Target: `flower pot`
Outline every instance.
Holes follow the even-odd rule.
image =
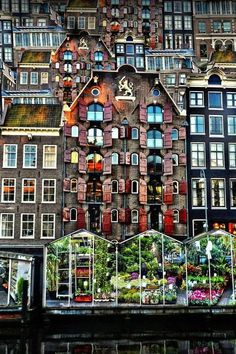
[[[82,295],[76,295],[73,300],[76,302],[92,302],[92,295],[80,294]]]

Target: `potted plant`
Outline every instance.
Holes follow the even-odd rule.
[[[92,302],[92,295],[91,291],[87,290],[84,292],[81,291],[81,289],[77,289],[77,291],[75,291],[73,300],[76,302]]]

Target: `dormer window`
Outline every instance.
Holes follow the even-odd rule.
[[[100,51],[96,51],[94,54],[94,60],[97,62],[103,61],[103,53]]]
[[[64,60],[72,60],[72,52],[67,50],[67,51],[64,52],[64,57],[63,55]]]
[[[221,79],[218,75],[214,74],[210,76],[208,80],[208,84],[211,85],[221,85]]]

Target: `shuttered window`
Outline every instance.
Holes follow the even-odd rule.
[[[89,121],[103,121],[103,106],[99,104],[95,103],[94,104],[90,104],[88,107],[87,118]]]

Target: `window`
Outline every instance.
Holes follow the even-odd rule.
[[[94,17],[88,17],[88,29],[95,29],[96,22],[96,18]]]
[[[43,148],[43,168],[54,169],[57,167],[57,146],[53,145],[44,145]]]
[[[4,50],[4,55],[5,61],[12,61],[12,48],[5,47]]]
[[[3,21],[3,30],[11,30],[12,28],[12,26],[11,21]],[[7,0],[6,0],[7,2],[9,1]],[[3,8],[3,3],[2,6]]]
[[[78,126],[75,125],[71,127],[71,136],[74,137],[78,137],[79,135],[79,131]]]
[[[70,181],[70,192],[75,193],[77,192],[77,179],[76,178],[72,178]]]
[[[71,63],[65,63],[64,66],[64,71],[67,73],[72,73],[72,67]],[[67,79],[70,81],[69,79],[72,79],[70,78]]]
[[[177,181],[173,181],[173,194],[179,194],[179,182]]]
[[[68,16],[67,19],[67,29],[74,29],[75,27],[75,17],[73,16]]]
[[[112,130],[112,139],[118,139],[119,137],[119,129],[117,127],[113,127]]]
[[[205,184],[206,180],[196,179],[192,179],[192,206],[195,207],[205,207],[206,199],[205,193],[206,189]]]
[[[96,62],[100,62],[103,61],[103,52],[99,51],[96,51],[94,54],[94,59]]]
[[[135,48],[136,53],[139,54],[143,54],[143,45],[136,45]]]
[[[85,29],[85,17],[80,16],[79,18],[78,16],[78,29]]]
[[[139,182],[136,180],[132,180],[131,185],[131,193],[134,194],[138,194],[139,190]]]
[[[70,221],[77,221],[77,209],[75,208],[71,208],[70,211]]]
[[[41,72],[41,84],[48,84],[48,72]]]
[[[150,176],[151,175],[161,174],[162,172],[162,158],[160,156],[156,155],[149,155],[147,159],[147,168],[149,172]]]
[[[139,157],[137,153],[132,153],[131,156],[131,165],[138,165],[139,163]]]
[[[16,168],[17,166],[17,145],[11,144],[4,144],[3,151],[3,167],[6,168]]]
[[[0,216],[0,238],[14,238],[14,224],[15,214],[6,213],[2,213]]]
[[[164,11],[167,12],[172,12],[172,2],[170,1],[165,1],[164,4]]]
[[[228,125],[228,134],[231,135],[235,135],[236,133],[236,116],[229,116],[227,117]]]
[[[229,167],[232,168],[236,168],[236,144],[232,143],[230,143],[229,146]]]
[[[12,37],[10,33],[4,33],[3,36],[3,43],[6,44],[11,44],[12,42]]]
[[[134,209],[135,210],[131,210],[131,223],[138,223],[138,218],[139,220],[138,216],[139,216],[138,210]]]
[[[116,180],[112,180],[111,189],[111,193],[115,193],[114,194],[118,193],[118,181]]]
[[[149,204],[161,204],[162,202],[162,193],[163,187],[160,181],[155,178],[149,181],[147,185],[147,200]]]
[[[43,179],[42,182],[42,202],[45,203],[55,203],[56,201],[56,180],[54,179]]]
[[[204,167],[205,165],[205,144],[203,143],[192,143],[191,146],[191,166],[194,167]]]
[[[112,165],[118,165],[119,163],[119,154],[115,152],[113,153],[112,154]]]
[[[208,84],[211,85],[221,85],[221,78],[217,75],[211,75],[208,80]]]
[[[212,207],[225,207],[225,180],[223,179],[212,179],[211,182],[211,197]]]
[[[40,18],[38,19],[37,20],[37,26],[42,27],[46,27],[47,23],[46,24],[46,19],[44,18]]]
[[[198,24],[198,29],[199,33],[206,33],[206,23],[201,21],[199,21]]]
[[[35,222],[35,214],[21,214],[21,238],[34,238]]]
[[[227,107],[231,108],[233,108],[231,107],[236,108],[236,93],[227,93]]]
[[[92,153],[86,156],[87,163],[87,171],[91,173],[101,173],[102,171],[102,163],[103,157],[99,154],[95,152],[96,153]]]
[[[224,21],[223,24],[223,31],[224,33],[228,33],[232,32],[231,24],[232,23],[228,21]]]
[[[87,118],[89,121],[103,121],[103,106],[99,104],[95,103],[94,104],[90,104],[88,107]]]
[[[16,183],[16,180],[13,178],[3,178],[2,181],[2,196],[1,198],[2,202],[13,203],[15,202]]]
[[[36,198],[36,180],[34,179],[23,179],[22,182],[22,202],[27,203],[34,203]]]
[[[172,30],[172,16],[170,15],[167,16],[167,14],[164,18],[164,25],[166,30]]]
[[[192,17],[190,16],[184,16],[184,29],[187,30],[192,30]]]
[[[178,13],[182,13],[182,1],[174,1],[174,12]]]
[[[41,217],[41,238],[54,238],[55,236],[55,214],[42,214]]]
[[[116,52],[119,53],[124,53],[124,44],[117,44],[116,47]]]
[[[222,143],[210,143],[210,164],[211,168],[220,168],[224,167],[224,144]]]
[[[90,128],[88,131],[87,139],[88,143],[89,144],[97,146],[102,146],[103,144],[103,133],[101,129],[97,128]]]
[[[208,107],[211,109],[217,109],[222,108],[222,93],[220,92],[209,92],[208,95]]]
[[[27,85],[28,83],[28,72],[21,72],[20,75],[20,84]]]
[[[173,222],[175,223],[179,223],[179,211],[175,209],[173,211]]]
[[[165,45],[166,49],[173,49],[173,35],[171,34],[166,34],[165,37]]]
[[[21,12],[25,13],[29,12],[29,0],[21,0]]]
[[[190,118],[190,130],[191,134],[205,134],[205,117],[202,115],[191,115]]]
[[[31,72],[31,84],[33,85],[37,85],[38,83],[38,73],[36,72]]]
[[[131,139],[136,140],[139,138],[139,133],[138,128],[132,128],[131,131]]]
[[[155,105],[151,105],[147,107],[147,119],[148,123],[162,123],[163,121],[163,117],[162,108],[159,106]]]
[[[179,158],[178,154],[172,154],[172,160],[173,166],[178,166],[179,162]]]
[[[223,134],[223,117],[221,116],[209,116],[209,131],[210,135],[218,136],[222,136]]]
[[[213,32],[221,32],[221,21],[213,21]]]
[[[178,15],[179,16],[174,16],[174,28],[177,29],[182,29],[182,16]]]
[[[113,223],[117,223],[118,221],[118,210],[116,209],[112,209],[111,212],[111,222]]]
[[[1,9],[3,12],[9,12],[10,10],[10,5],[9,0],[2,0]]]
[[[176,129],[172,129],[171,136],[172,142],[174,140],[178,140],[178,130]]]
[[[142,11],[142,19],[146,19],[149,20],[150,18],[150,9],[148,8],[143,8]]]
[[[136,67],[139,68],[143,68],[144,66],[144,58],[142,57],[136,57],[135,59],[136,63]]]
[[[79,156],[78,151],[72,151],[71,154],[71,163],[76,164],[78,164]]]
[[[186,12],[191,12],[192,8],[191,10],[191,1],[183,1],[183,11]]]
[[[147,147],[150,148],[154,148],[161,149],[163,148],[163,144],[162,133],[160,131],[156,130],[149,130],[147,133]]]
[[[190,106],[203,106],[204,103],[203,98],[203,92],[190,92]]]
[[[230,206],[232,207],[236,207],[236,181],[235,179],[231,179],[230,182]]]

